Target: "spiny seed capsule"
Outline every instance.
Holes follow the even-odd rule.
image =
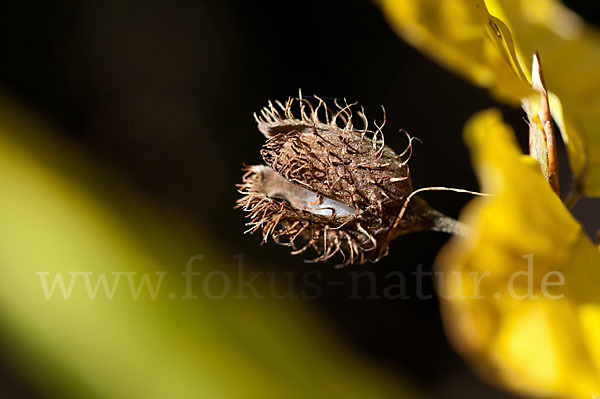
[[[263,243],[270,237],[278,244],[290,246],[294,255],[313,249],[317,255],[312,261],[326,261],[337,254],[341,255],[343,265],[376,261],[387,254],[389,242],[397,236],[411,232],[430,230],[449,231],[448,218],[431,208],[421,198],[413,197],[409,205],[407,200],[413,191],[408,164],[412,151],[412,138],[407,134],[409,141],[407,148],[399,155],[385,145],[382,127],[375,124],[375,130],[370,130],[368,121],[361,109],[357,113],[363,128],[355,128],[352,109],[356,104],[337,104],[332,109],[322,100],[317,98],[316,105],[301,97],[291,98],[284,104],[277,102],[262,109],[260,117],[255,114],[258,128],[268,139],[260,152],[266,165],[246,166],[242,184],[238,186],[243,197],[236,202],[247,213],[249,232],[262,231]]]

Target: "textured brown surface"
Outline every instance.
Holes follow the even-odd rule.
[[[321,99],[316,106],[301,97],[272,105],[261,110],[261,117],[256,117],[259,130],[268,138],[260,153],[268,166],[254,166],[247,168],[240,191],[244,195],[237,204],[248,212],[250,233],[262,228],[263,242],[270,236],[278,243],[291,246],[294,254],[301,253],[312,247],[317,253],[316,261],[324,261],[339,253],[344,264],[359,263],[380,258],[387,252],[387,238],[414,231],[427,230],[432,227],[431,213],[424,201],[417,199],[411,203],[395,231],[390,231],[399,212],[412,190],[408,162],[412,151],[411,138],[405,151],[400,156],[384,144],[384,137],[380,127],[370,131],[366,117],[361,111],[357,113],[362,123],[362,129],[354,128],[351,104],[337,105],[335,109],[328,108]],[[336,201],[354,209],[351,215],[339,215],[333,207],[329,216],[316,214],[311,207],[298,205],[303,203],[295,187],[301,187],[317,195],[317,202],[327,199]]]

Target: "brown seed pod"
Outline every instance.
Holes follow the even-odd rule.
[[[356,112],[363,124],[361,129],[354,128],[352,108],[355,104],[336,105],[333,109],[319,98],[316,105],[301,97],[289,99],[285,104],[277,102],[277,107],[271,103],[261,111],[261,117],[255,115],[259,130],[268,138],[261,151],[266,166],[247,166],[239,192],[244,196],[237,201],[239,207],[248,212],[249,233],[262,229],[263,243],[271,236],[275,242],[292,247],[292,254],[302,253],[311,248],[317,252],[316,261],[325,261],[340,253],[344,265],[379,259],[387,253],[389,241],[399,235],[415,231],[432,230],[444,230],[439,221],[446,217],[431,208],[421,199],[414,197],[399,219],[398,216],[412,191],[408,162],[412,152],[412,138],[407,134],[409,144],[402,154],[398,155],[384,144],[383,125],[369,131],[368,122],[362,111]]]

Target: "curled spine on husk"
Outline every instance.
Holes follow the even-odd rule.
[[[330,108],[325,101],[318,97],[313,97],[318,101],[316,107],[300,94],[299,98],[289,98],[284,105],[279,101],[269,101],[269,105],[260,111],[260,116],[254,114],[259,129],[268,139],[260,153],[267,163],[272,165],[278,162],[278,158],[273,156],[274,152],[269,150],[277,149],[283,142],[290,141],[297,148],[296,153],[301,154],[312,155],[310,145],[303,140],[300,129],[311,128],[313,133],[323,143],[333,146],[336,145],[324,137],[319,132],[337,131],[343,139],[343,149],[347,151],[347,156],[364,156],[365,161],[370,158],[373,162],[379,160],[385,152],[400,161],[396,168],[400,173],[404,168],[406,172],[404,176],[395,175],[377,181],[376,184],[386,184],[407,181],[410,185],[410,171],[408,163],[412,155],[413,141],[419,139],[410,135],[404,130],[400,131],[406,135],[409,144],[400,155],[396,155],[390,148],[385,146],[385,137],[382,130],[386,123],[386,115],[383,107],[383,121],[380,126],[374,121],[376,129],[371,130],[363,108],[356,112],[362,122],[362,128],[355,127],[353,122],[354,116],[351,108],[358,103],[348,104],[344,98],[344,104],[339,104],[338,100],[334,100],[335,108]],[[299,156],[293,159],[293,164],[281,164],[277,171],[289,180],[310,190],[315,189],[297,176],[300,171],[305,170],[314,174],[314,179],[322,179],[328,176],[320,170],[310,170],[308,159]],[[360,137],[361,142],[370,143],[370,154],[361,153],[350,145],[350,137]],[[361,167],[384,167],[389,165],[370,165],[366,162],[354,166]],[[328,179],[324,180],[331,187],[337,182],[332,182]],[[310,163],[319,162],[313,156]],[[384,196],[386,190],[380,187]],[[398,200],[398,198],[388,198],[388,200]],[[329,155],[336,156],[330,152]],[[331,159],[326,160],[331,163]],[[338,158],[340,162],[344,161]]]
[[[260,114],[254,113],[254,117],[261,132],[269,139],[274,136],[268,131],[298,126],[311,126],[317,129],[328,129],[333,128],[342,129],[343,133],[360,135],[363,140],[367,139],[371,141],[373,149],[379,157],[383,154],[385,146],[385,137],[382,130],[386,123],[386,117],[385,108],[382,107],[383,119],[381,126],[374,122],[375,130],[369,129],[369,121],[365,115],[363,107],[355,113],[359,116],[363,126],[359,129],[354,126],[352,107],[357,106],[357,102],[349,103],[344,99],[344,104],[339,104],[338,100],[334,99],[335,109],[331,109],[324,100],[316,96],[317,103],[316,107],[307,99],[302,97],[301,91],[298,98],[291,97],[284,104],[276,99],[275,103],[269,101],[267,106],[261,109]],[[409,145],[399,157],[402,158],[410,152],[403,164],[406,165],[412,153],[412,141],[418,139],[409,135],[406,131],[402,130],[409,140]],[[294,108],[298,108],[297,115],[294,114]]]
[[[386,199],[361,207],[352,202],[355,213],[349,216],[339,217],[333,208],[330,216],[317,215],[309,210],[294,207],[287,201],[279,201],[268,196],[262,186],[263,180],[276,172],[265,166],[251,166],[246,168],[239,191],[244,196],[238,200],[238,206],[248,212],[248,232],[252,233],[262,228],[263,243],[270,237],[278,244],[290,246],[293,254],[300,254],[312,248],[319,254],[313,261],[326,261],[338,253],[342,255],[344,265],[376,260],[387,254],[387,245],[380,245],[386,238],[391,225],[389,212],[384,215],[384,208],[388,203],[402,201],[406,196],[392,199],[380,185],[378,192]],[[386,177],[387,181],[378,183],[410,184],[408,162],[412,154],[412,142],[414,138],[404,131],[408,139],[408,146],[399,156],[386,147],[382,129],[385,124],[385,110],[383,123],[374,130],[369,130],[369,123],[362,109],[356,113],[362,121],[362,129],[354,127],[352,108],[357,103],[349,104],[345,101],[342,105],[335,101],[335,109],[330,109],[323,100],[317,97],[318,102],[316,106],[301,96],[297,98],[291,98],[284,104],[277,101],[262,109],[259,116],[255,114],[259,129],[268,139],[265,149],[279,146],[278,140],[294,140],[293,145],[307,145],[295,129],[310,128],[314,135],[325,141],[318,131],[336,131],[342,139],[351,135],[360,137],[361,142],[368,142],[372,159],[379,160],[387,149],[398,161],[399,170],[405,168],[405,176],[391,175]],[[298,172],[304,168],[315,174],[302,157],[297,157],[294,164],[289,164],[277,171],[288,181],[312,191],[313,187],[302,179],[296,178]],[[329,187],[329,176],[320,175],[311,178],[326,180]],[[311,148],[303,148],[299,153],[310,154]],[[277,159],[269,159],[269,164],[277,164]],[[263,150],[265,161],[271,155]],[[300,237],[302,245],[296,244]],[[345,145],[349,145],[348,140],[343,140]]]

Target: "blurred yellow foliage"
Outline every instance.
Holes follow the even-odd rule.
[[[472,201],[463,212],[461,219],[475,228],[477,233],[470,237],[454,237],[439,255],[438,266],[445,274],[444,284],[438,287],[445,323],[449,336],[460,352],[468,358],[487,379],[513,389],[525,395],[539,395],[543,397],[574,397],[589,398],[600,393],[600,256],[599,250],[589,239],[552,190],[542,175],[536,162],[521,152],[511,129],[503,124],[499,111],[490,110],[475,115],[465,128],[466,141],[473,154],[473,163],[483,190],[494,196]]]
[[[488,380],[527,395],[550,397],[589,397],[600,395],[600,280],[600,254],[549,186],[533,158],[522,155],[510,129],[504,125],[498,112],[487,111],[472,118],[465,132],[482,188],[495,196],[474,201],[465,210],[462,219],[476,228],[475,236],[467,238],[455,237],[439,256],[438,263],[445,276],[445,283],[438,287],[446,327],[453,343]],[[477,85],[488,88],[495,97],[510,104],[523,104],[534,127],[539,126],[539,97],[528,92],[531,75],[528,67],[535,52],[539,52],[549,93],[550,110],[567,146],[571,167],[577,177],[575,188],[590,196],[600,196],[600,33],[556,0],[379,0],[391,24],[403,38],[438,62]]]
[[[484,0],[379,0],[392,25],[405,40],[438,62],[475,84],[488,88],[498,97],[515,104],[519,104],[521,98],[531,95],[532,91],[518,62],[512,37],[503,22],[489,14]]]
[[[200,295],[194,300],[180,299],[179,294],[186,291],[180,275],[190,257],[200,252],[206,258],[193,266],[196,272],[219,271],[235,285],[237,277],[206,238],[190,243],[184,234],[156,219],[156,213],[141,211],[141,202],[118,195],[113,179],[95,172],[63,144],[53,141],[49,133],[8,102],[0,101],[0,300],[3,352],[39,390],[53,397],[118,398],[198,398],[377,397],[403,397],[401,385],[383,377],[330,334],[320,320],[308,312],[299,301],[225,297],[217,300]],[[92,300],[81,284],[74,287],[68,300],[57,294],[46,300],[41,281],[41,272],[51,281],[60,272],[68,282],[69,272],[90,273],[94,282],[103,272],[111,279],[120,271],[130,272],[137,279],[147,273],[154,284],[159,273],[168,273],[155,300],[147,292],[136,299],[119,288],[111,300],[102,291]],[[170,292],[177,293],[177,300],[167,297]]]
[[[571,167],[585,195],[600,196],[600,33],[556,0],[437,0],[379,0],[391,24],[403,38],[438,62],[477,85],[490,89],[496,98],[514,105],[528,97],[529,66],[534,52],[540,52],[544,73],[551,98],[551,111],[560,128],[569,153]]]

